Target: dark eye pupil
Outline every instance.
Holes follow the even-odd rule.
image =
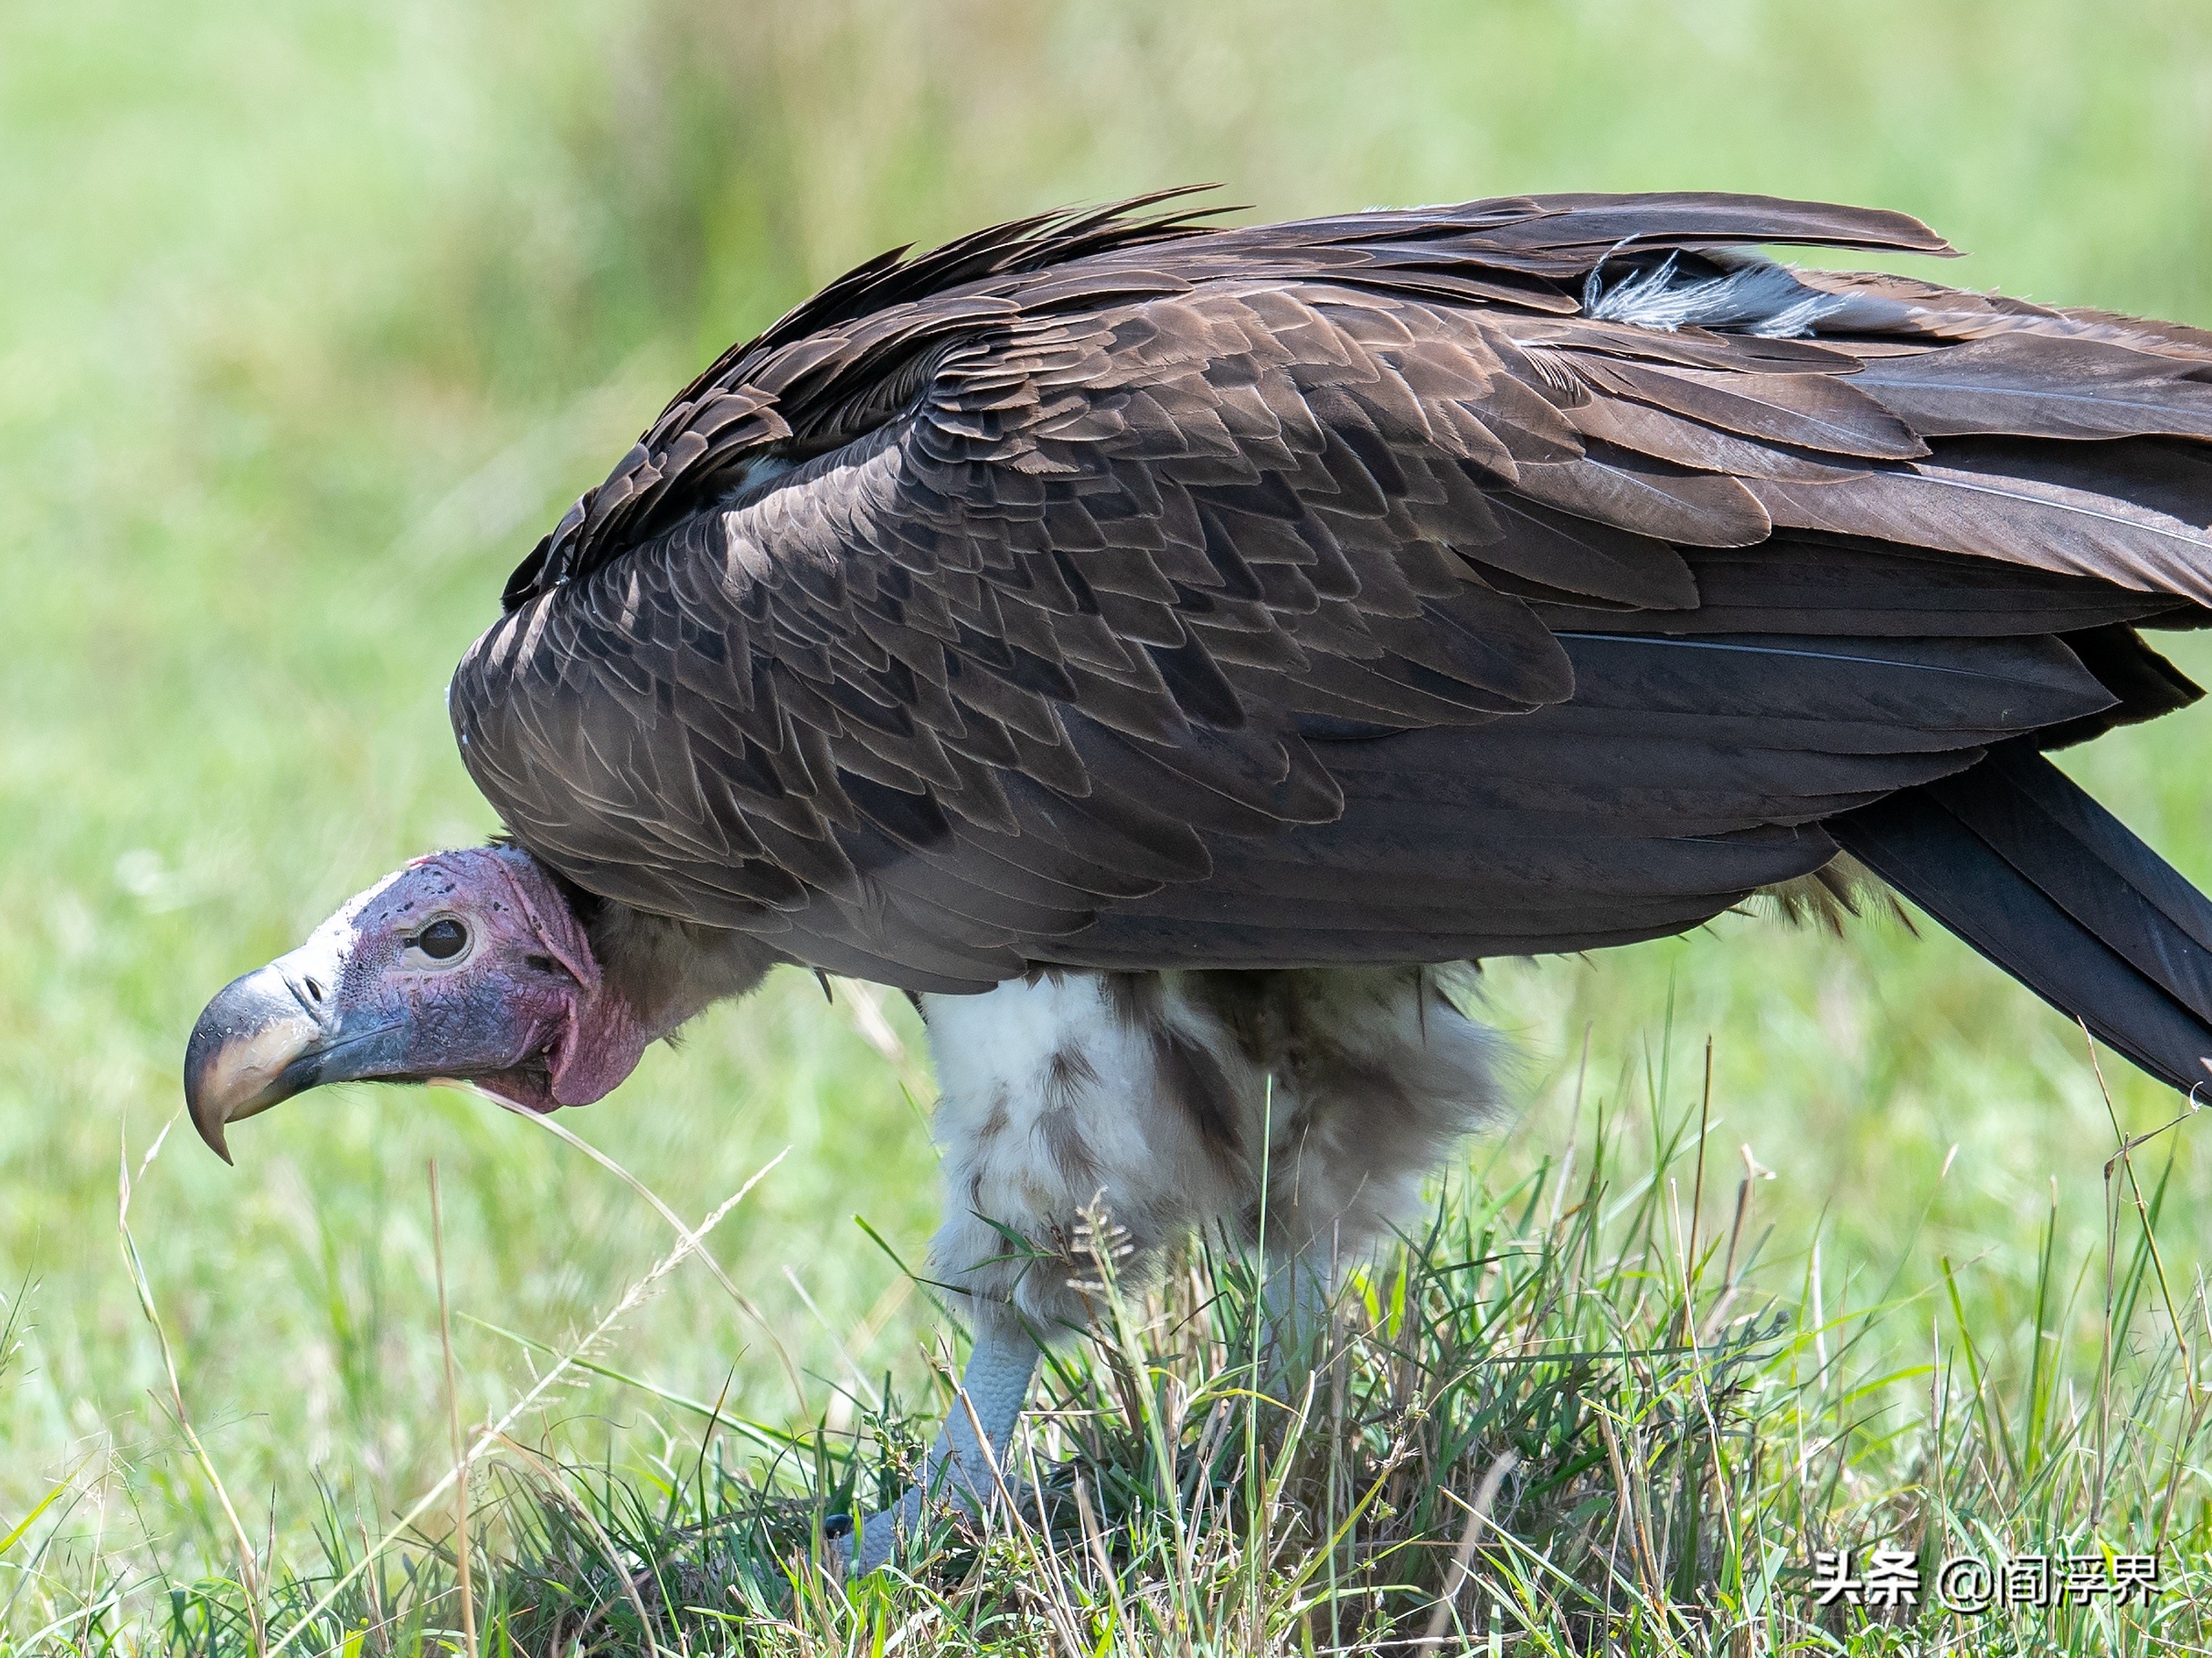
[[[434,959],[448,959],[459,953],[467,944],[467,932],[459,922],[449,919],[440,919],[423,928],[416,939],[416,945]]]

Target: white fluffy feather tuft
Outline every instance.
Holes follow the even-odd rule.
[[[921,999],[942,1090],[935,1120],[950,1201],[933,1251],[941,1280],[964,1292],[980,1326],[1018,1321],[1046,1335],[1082,1327],[1091,1315],[1088,1215],[1101,1208],[1110,1215],[1129,1284],[1140,1285],[1183,1236],[1217,1226],[1251,1239],[1264,1227],[1267,1250],[1327,1278],[1418,1205],[1421,1183],[1456,1139],[1496,1110],[1498,1040],[1444,996],[1437,969],[1346,969],[1288,972],[1103,975],[1065,971],[1007,981],[986,994]]]
[[[1698,327],[1773,338],[1794,338],[1808,334],[1822,320],[1845,308],[1846,299],[1805,286],[1786,267],[1763,260],[1714,277],[1693,277],[1680,271],[1676,255],[1671,254],[1657,267],[1630,274],[1609,288],[1603,286],[1602,264],[1586,279],[1582,302],[1589,318],[1668,331]]]

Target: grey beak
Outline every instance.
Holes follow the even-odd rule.
[[[283,971],[274,963],[236,979],[210,1001],[188,1042],[184,1070],[185,1093],[193,1124],[206,1144],[228,1163],[232,1160],[225,1142],[225,1126],[255,1114],[323,1081],[322,1061],[336,1035],[310,1011]]]

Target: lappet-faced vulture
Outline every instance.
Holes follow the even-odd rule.
[[[949,1212],[935,1254],[976,1324],[968,1394],[929,1467],[973,1493],[1025,1398],[1040,1341],[1085,1321],[1085,1215],[1103,1208],[1143,1263],[1195,1226],[1267,1232],[1293,1307],[1382,1228],[1490,1100],[1490,1035],[1443,993],[1440,964],[1620,944],[1690,929],[1767,887],[1840,878],[1846,854],[2142,1068],[2184,1090],[2212,1080],[2212,906],[2045,756],[2200,695],[2142,635],[2212,619],[2212,334],[1881,276],[1786,269],[1748,250],[1766,244],[1941,255],[1944,242],[1901,215],[1751,197],[1552,196],[1218,229],[1146,197],[1099,212],[1035,217],[856,269],[706,369],[522,563],[451,683],[451,714],[468,768],[510,829],[498,844],[423,858],[351,902],[298,950],[223,990],[191,1036],[185,1088],[203,1136],[321,1081],[457,1077],[540,1110],[601,1097],[654,1039],[787,962],[915,994],[939,1066]],[[882,1559],[915,1498],[864,1527],[861,1563]]]

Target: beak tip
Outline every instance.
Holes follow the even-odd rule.
[[[199,1139],[228,1165],[234,1163],[227,1145],[225,1133],[226,1121],[221,1108],[209,1097],[198,1067],[188,1066],[184,1092],[187,1114]]]
[[[299,1060],[312,1054],[323,1034],[272,966],[243,976],[221,992],[203,1013],[187,1045],[183,1081],[187,1112],[202,1141],[227,1164],[235,1164],[226,1143],[228,1123],[255,1114],[313,1083],[298,1079]]]

